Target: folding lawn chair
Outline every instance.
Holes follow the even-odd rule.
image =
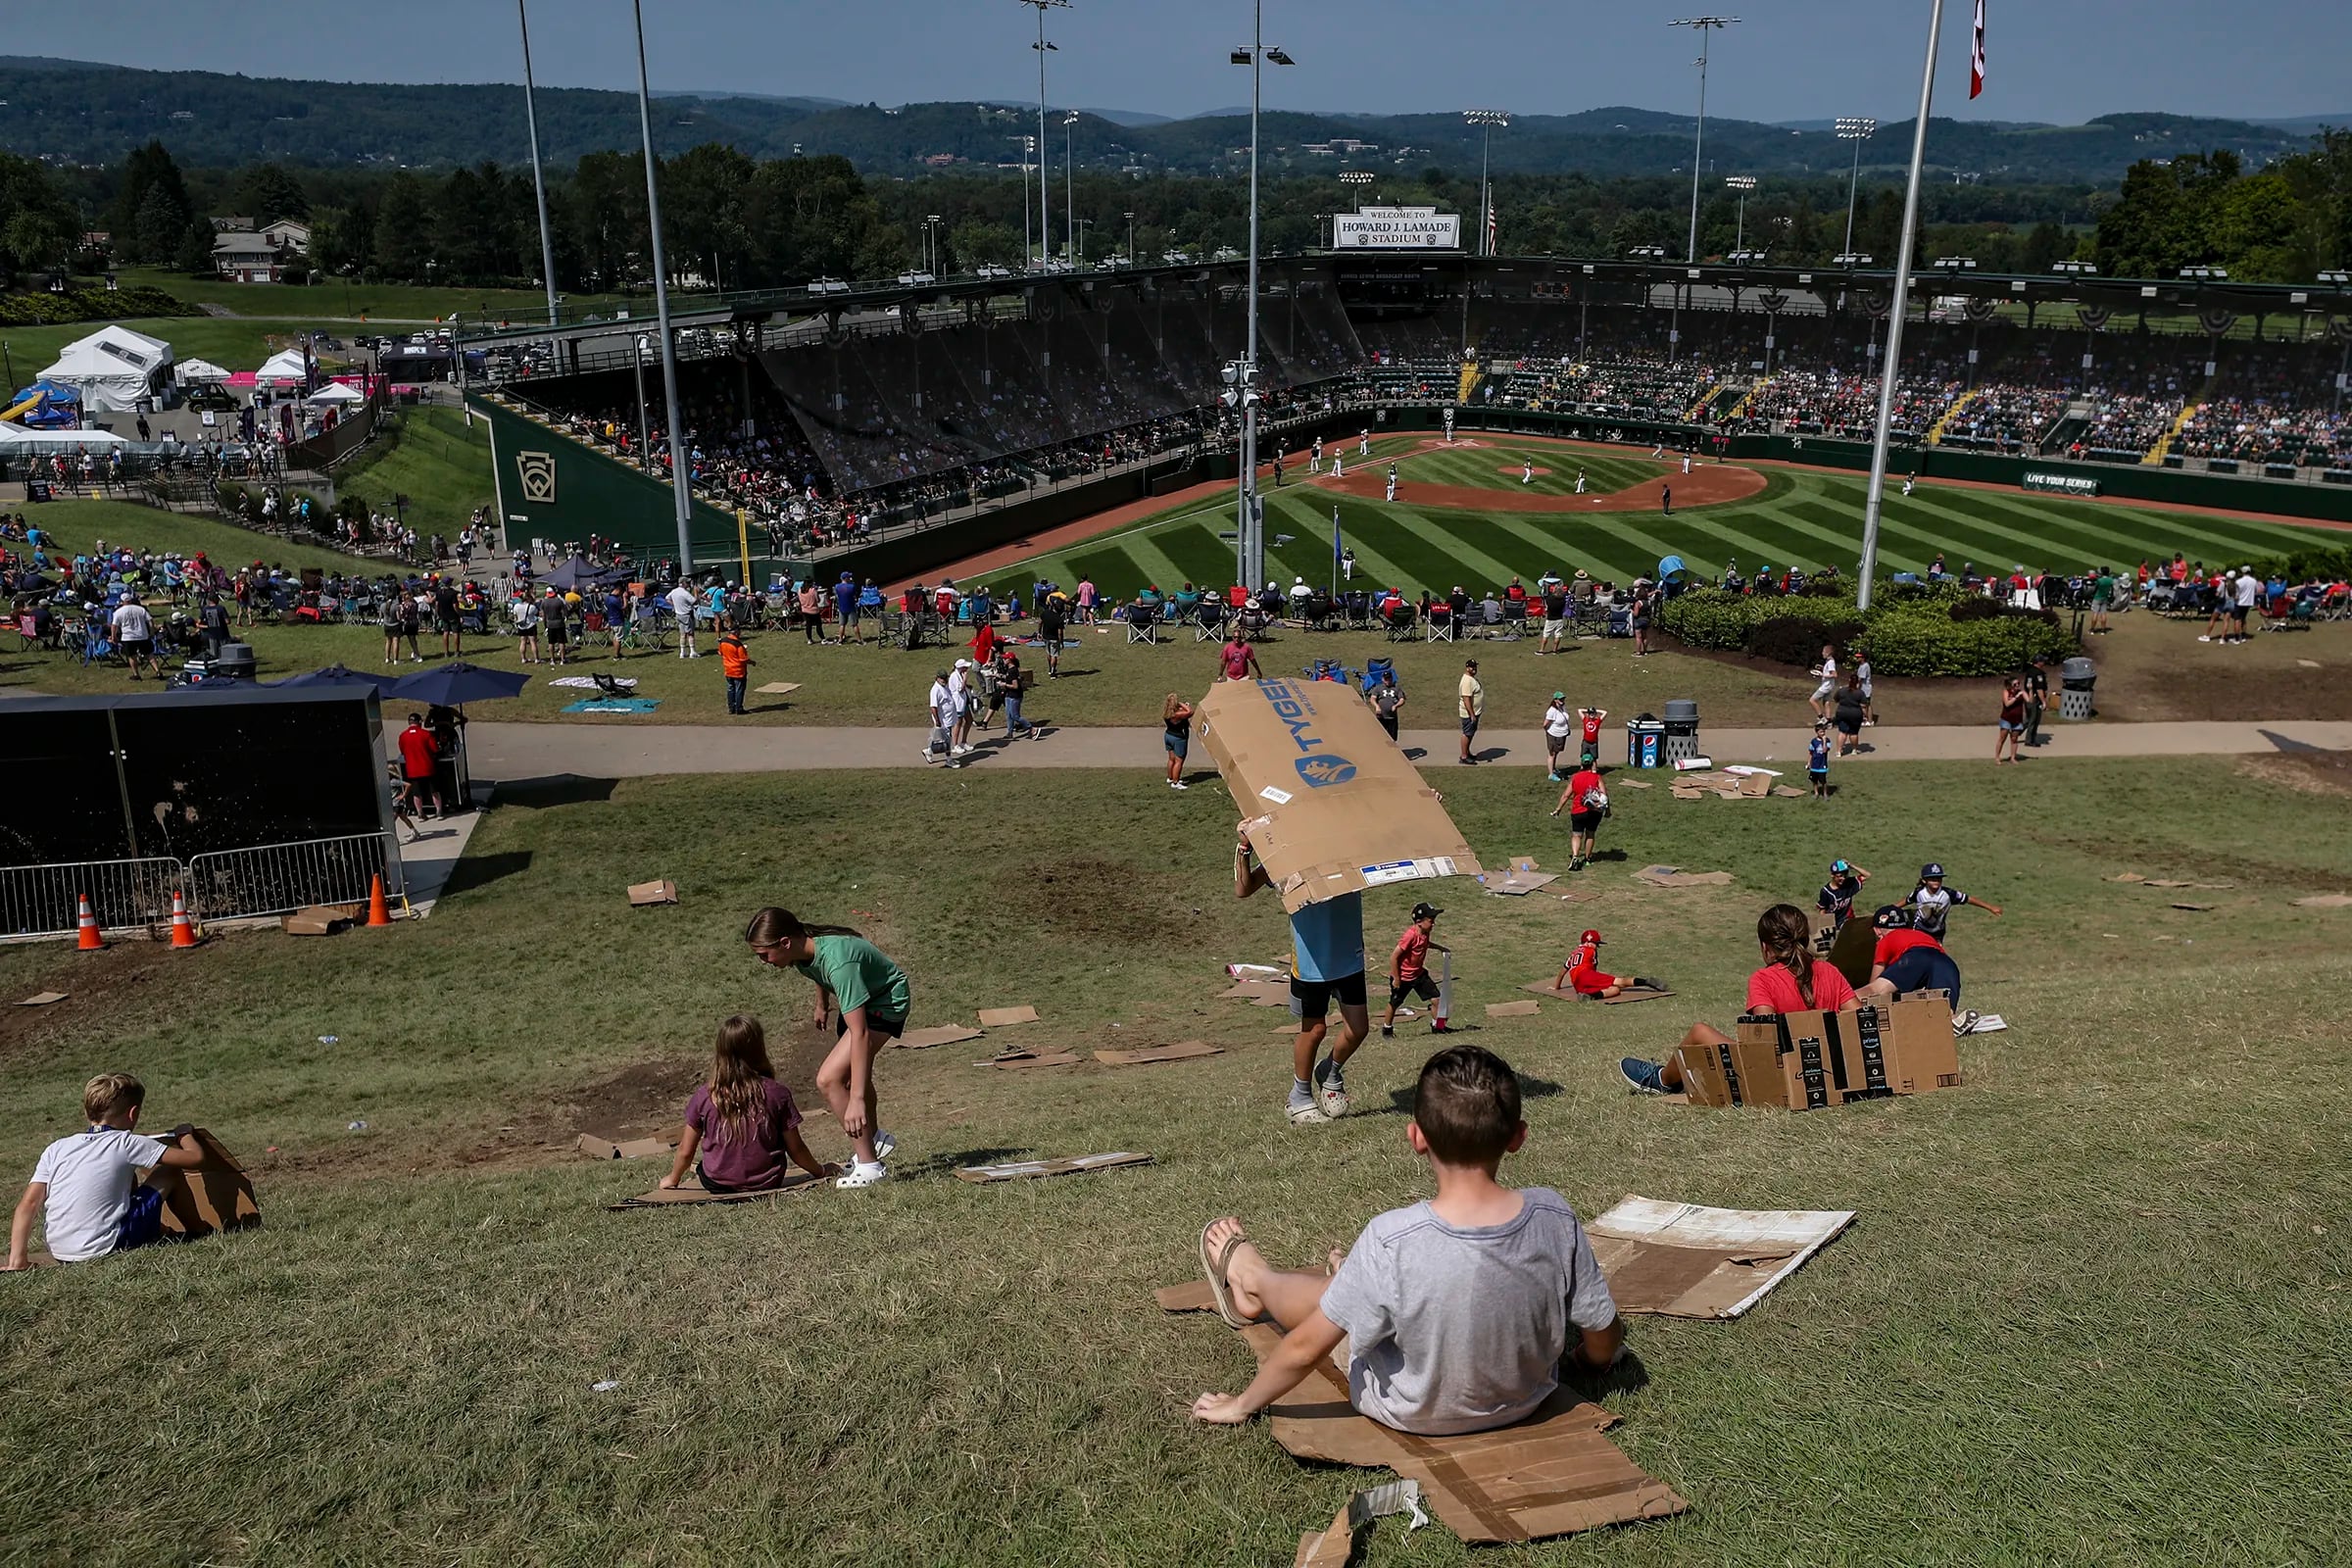
[[[1423,625],[1425,642],[1433,644],[1441,642],[1450,643],[1456,641],[1457,629],[1454,618],[1449,612],[1442,613],[1435,608]]]
[[[1123,620],[1127,633],[1126,641],[1129,645],[1140,644],[1156,645],[1159,622],[1154,616],[1137,616]]]

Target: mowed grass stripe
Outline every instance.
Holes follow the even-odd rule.
[[[2078,506],[2036,508],[2021,499],[1981,493],[1947,493],[1938,503],[1980,517],[2011,519],[2024,537],[2039,540],[2045,555],[2050,548],[2069,549],[2080,559],[2045,560],[2031,563],[2060,570],[2146,554],[2146,547],[2128,513]],[[2177,526],[2202,537],[2211,537],[2182,517]],[[2217,548],[2239,548],[2216,539]]]

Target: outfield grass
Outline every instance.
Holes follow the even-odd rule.
[[[338,497],[357,494],[372,509],[391,514],[396,494],[408,497],[407,518],[425,537],[438,530],[453,540],[475,509],[493,501],[487,420],[468,420],[462,409],[431,404],[396,413],[391,425],[335,474]]]
[[[1248,1375],[1245,1349],[1207,1317],[1161,1318],[1145,1292],[1190,1275],[1197,1225],[1238,1210],[1274,1256],[1308,1256],[1425,1189],[1391,1100],[1408,1091],[1426,1037],[1372,1043],[1349,1076],[1363,1113],[1320,1130],[1284,1126],[1281,1012],[1213,1000],[1221,960],[1272,958],[1285,940],[1277,906],[1230,904],[1223,793],[1172,797],[1144,778],[985,773],[643,780],[508,800],[479,828],[460,882],[428,922],[317,942],[245,934],[193,953],[0,949],[0,995],[74,992],[58,1007],[0,1015],[0,1160],[26,1172],[43,1142],[73,1132],[78,1084],[101,1067],[141,1073],[155,1121],[203,1120],[252,1162],[269,1223],[259,1234],[0,1282],[0,1538],[18,1561],[772,1561],[885,1564],[1278,1563],[1368,1475],[1294,1462],[1263,1430],[1190,1427],[1183,1405]],[[1442,893],[1464,1020],[1552,966],[1585,923],[1683,995],[1637,1008],[1560,1006],[1470,1033],[1522,1070],[1533,1136],[1507,1176],[1560,1187],[1587,1216],[1627,1193],[1744,1206],[1854,1207],[1858,1225],[1740,1323],[1635,1322],[1646,1387],[1608,1396],[1631,1453],[1693,1503],[1688,1516],[1511,1552],[1514,1563],[2333,1562],[2352,1550],[2338,1460],[2347,1442],[2347,1066],[2331,1003],[2352,981],[2341,911],[2291,908],[2352,864],[2352,813],[2252,763],[2038,763],[1987,795],[1977,766],[1875,768],[1833,803],[1692,804],[1623,792],[1586,905]],[[808,987],[748,957],[740,920],[768,900],[863,926],[911,969],[919,1022],[1028,1001],[1046,1016],[1019,1040],[1074,1048],[1205,1037],[1227,1054],[1166,1068],[995,1074],[970,1063],[1004,1039],[885,1057],[879,1081],[904,1181],[764,1208],[610,1215],[598,1205],[653,1184],[658,1165],[589,1165],[563,1152],[594,1102],[670,1116],[720,1015],[763,1012],[786,1076],[808,1104]],[[1608,1064],[1734,1012],[1760,905],[1808,894],[1837,854],[1879,871],[1875,894],[1931,855],[2009,913],[1953,919],[1971,1004],[2006,1013],[2012,1032],[1965,1044],[1966,1089],[1819,1115],[1683,1110],[1626,1097]],[[1449,778],[1446,802],[1481,855],[1562,856],[1525,776]],[[944,1175],[975,1157],[1148,1149],[1150,1169],[983,1189]],[[2235,883],[2203,914],[2103,878],[2124,869]],[[1406,1539],[1385,1524],[1374,1561],[1483,1562],[1441,1527]],[[1624,874],[1648,859],[1736,872],[1733,889],[1645,890]],[[630,910],[624,882],[675,877],[679,906]],[[1375,895],[1367,930],[1383,943],[1417,891]]]
[[[1266,492],[1267,576],[1324,586],[1332,577],[1334,506],[1343,540],[1358,557],[1357,582],[1400,586],[1410,595],[1462,583],[1474,596],[1518,576],[1531,585],[1549,569],[1623,583],[1657,571],[1661,558],[1678,554],[1694,572],[1716,577],[1730,561],[1750,575],[1761,566],[1856,569],[1865,481],[1854,475],[1767,468],[1765,491],[1748,501],[1678,510],[1670,519],[1655,511],[1529,514],[1458,511],[1415,504],[1414,485],[1464,485],[1516,493],[1522,458],[1554,471],[1528,488],[1564,494],[1582,465],[1597,491],[1679,477],[1679,469],[1610,453],[1494,437],[1477,446],[1422,452],[1422,436],[1375,441],[1374,470],[1397,458],[1404,498],[1395,505],[1296,483]],[[1888,494],[1882,516],[1881,566],[1887,571],[1925,571],[1939,552],[1954,572],[1965,563],[2004,571],[2017,563],[2065,574],[2101,562],[2119,567],[2181,551],[2209,563],[2284,553],[2324,537],[2297,525],[1930,484],[1908,498]],[[1191,508],[985,574],[990,583],[1026,592],[1041,577],[1072,586],[1088,575],[1105,592],[1125,599],[1149,582],[1170,591],[1185,581],[1223,586],[1233,577],[1232,508],[1223,502]]]

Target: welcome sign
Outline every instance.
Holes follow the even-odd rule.
[[[1359,209],[1357,213],[1334,215],[1334,249],[1435,250],[1461,249],[1461,220],[1458,214],[1442,214],[1430,207],[1379,207]]]

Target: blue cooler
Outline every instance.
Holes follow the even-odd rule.
[[[1628,745],[1628,767],[1655,769],[1662,765],[1667,724],[1646,714],[1627,721]]]

